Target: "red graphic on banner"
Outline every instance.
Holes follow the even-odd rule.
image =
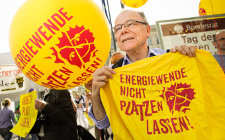
[[[206,15],[206,13],[205,9],[201,8],[199,10],[199,15],[202,16]]]
[[[180,83],[180,84],[175,83],[174,85],[171,85],[171,87],[164,88],[162,91],[163,93],[159,96],[161,97],[165,100],[166,100],[168,106],[170,110],[171,113],[172,111],[172,115],[175,111],[182,112],[186,113],[187,110],[190,110],[190,108],[189,106],[191,102],[194,98],[195,93],[193,88],[191,88],[191,85],[184,84]]]
[[[94,46],[94,42],[95,38],[93,37],[93,33],[92,33],[88,30],[86,30],[83,26],[81,27],[75,26],[77,27],[73,28],[70,27],[69,31],[65,32],[62,32],[62,36],[63,37],[59,38],[60,43],[58,44],[57,45],[58,48],[52,47],[51,49],[53,50],[53,54],[56,58],[55,63],[64,63],[64,59],[68,61],[71,65],[75,65],[81,68],[83,66],[85,69],[85,63],[90,61],[90,58],[93,57],[94,53],[94,50],[97,48]],[[45,57],[48,58],[50,57]]]

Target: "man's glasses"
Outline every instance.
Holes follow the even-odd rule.
[[[217,41],[221,41],[225,40],[225,38],[221,38]]]
[[[225,39],[224,37],[223,39],[223,37],[218,40],[216,39],[216,35],[213,35],[213,39],[214,41],[212,42],[224,41]]]
[[[113,27],[113,29],[115,33],[119,32],[122,28],[124,26],[125,27],[129,27],[127,28],[137,25],[139,23],[146,25],[149,25],[145,22],[134,20],[129,20],[124,23],[122,24],[117,24],[117,25]]]

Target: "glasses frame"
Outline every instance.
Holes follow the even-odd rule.
[[[122,24],[118,24],[113,27],[114,34],[115,33],[119,32],[115,30],[115,27],[120,26],[122,30],[123,26],[125,27],[128,27],[128,23],[129,21],[133,21],[137,23],[143,24],[144,25],[148,25],[148,23],[143,21],[133,20],[128,20]]]
[[[224,41],[225,39],[223,36],[222,38],[220,38],[219,40],[215,40],[212,42],[215,42]]]
[[[221,38],[217,41],[221,41],[225,40],[225,38],[223,37]]]

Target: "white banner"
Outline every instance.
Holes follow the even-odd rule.
[[[28,82],[25,76],[19,68],[15,65],[0,65],[0,94],[5,94],[18,92],[23,91],[26,89],[27,83]]]
[[[160,36],[160,42],[162,46],[163,49],[166,50],[174,47],[177,46],[185,45],[190,46],[194,46],[198,48],[199,49],[206,50],[212,53],[213,55],[216,51],[216,49],[213,43],[216,33],[216,32],[221,31],[225,29],[225,20],[224,15],[217,15],[217,17],[211,18],[208,17],[210,16],[204,17],[197,17],[185,19],[179,19],[163,21],[158,21],[157,24],[157,29]]]

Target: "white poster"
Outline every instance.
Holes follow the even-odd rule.
[[[0,65],[0,94],[6,94],[18,92],[23,91],[26,89],[27,83],[28,82],[21,70],[15,65]]]
[[[160,42],[162,46],[162,48],[166,50],[174,47],[177,46],[185,45],[190,46],[194,46],[200,49],[206,50],[212,53],[213,55],[216,51],[216,49],[213,43],[217,31],[225,30],[225,20],[224,15],[217,15],[217,17],[213,17],[209,18],[211,16],[202,17],[198,17],[185,19],[181,19],[162,21],[157,22],[157,26],[158,32],[160,36]]]

